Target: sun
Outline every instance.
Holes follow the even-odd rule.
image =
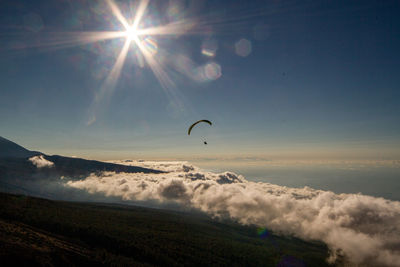
[[[137,39],[138,33],[137,28],[133,26],[130,26],[126,28],[125,35],[128,41],[131,41]]]

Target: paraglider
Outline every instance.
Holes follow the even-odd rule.
[[[189,136],[194,126],[202,122],[209,123],[207,124],[212,125],[212,122],[208,120],[200,120],[196,122],[191,125],[188,130],[188,134]],[[203,145],[207,145],[207,142],[206,141],[202,142],[205,144]]]
[[[212,125],[211,121],[207,120],[200,120],[196,122],[191,125],[188,130],[188,134],[189,136],[194,126],[201,122],[204,122],[210,124],[208,125]]]

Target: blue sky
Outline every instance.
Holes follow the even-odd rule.
[[[67,48],[69,32],[108,31],[123,31],[123,27],[112,13],[106,1],[3,1],[0,5],[0,135],[32,149],[36,149],[51,154],[62,154],[104,159],[121,158],[179,158],[251,156],[269,158],[314,158],[399,159],[400,155],[400,74],[400,22],[398,1],[250,1],[184,1],[150,1],[139,28],[164,25],[184,19],[186,24],[196,18],[192,31],[184,34],[140,36],[140,40],[149,40],[146,44],[153,45],[154,56],[159,62],[173,85],[161,83],[146,61],[142,67],[135,53],[142,53],[133,41],[130,46],[125,62],[115,85],[105,82],[125,42],[125,37],[88,44],[75,43]],[[199,125],[191,136],[187,136],[187,127],[199,118],[213,120],[213,126]],[[127,18],[127,1],[114,1]],[[201,54],[204,47],[212,47],[213,56]],[[200,69],[202,76],[194,76]]]

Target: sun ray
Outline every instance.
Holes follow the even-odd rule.
[[[138,35],[179,35],[184,34],[190,31],[191,29],[195,27],[196,23],[194,20],[190,21],[187,20],[183,21],[179,21],[175,22],[165,25],[143,29],[139,29],[138,31]]]
[[[173,87],[175,86],[173,82],[168,76],[154,57],[154,55],[149,51],[147,47],[144,46],[142,41],[137,37],[134,40],[136,44],[139,48],[143,55],[147,63],[152,70],[156,77],[164,88],[168,88]]]
[[[106,1],[114,15],[121,23],[125,28],[126,29],[128,29],[130,26],[126,19],[122,14],[119,8],[115,3],[113,0],[106,0]]]
[[[139,24],[147,8],[149,1],[150,0],[141,0],[139,4],[139,6],[135,16],[134,21],[132,25],[133,29],[138,29]]]
[[[106,40],[124,37],[125,36],[124,32],[118,31],[94,31],[92,32],[48,32],[44,34],[38,40],[41,42],[32,43],[25,46],[22,48],[50,48],[54,49],[67,48],[74,47]],[[25,35],[15,35],[16,37],[21,38],[26,38]]]
[[[89,125],[93,123],[96,119],[96,115],[99,109],[101,104],[106,104],[104,102],[104,98],[108,99],[115,88],[119,78],[123,66],[128,53],[131,42],[127,39],[124,44],[112,69],[106,79],[103,83],[98,94],[96,94],[94,101],[90,110],[90,117],[87,123]]]
[[[120,52],[118,57],[111,71],[106,80],[105,84],[111,88],[114,88],[117,81],[120,75],[122,67],[123,67],[127,54],[129,50],[130,43],[127,39],[127,41],[125,41],[124,45]]]
[[[171,102],[178,107],[179,110],[186,110],[186,106],[182,100],[183,98],[172,79],[171,79],[158,61],[154,56],[137,36],[134,40],[136,44],[141,52],[146,62],[159,82],[164,92]]]

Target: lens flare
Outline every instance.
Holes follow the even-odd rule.
[[[218,47],[217,42],[214,40],[207,40],[203,42],[202,47],[201,53],[205,56],[210,57],[214,57],[216,56],[216,52]]]
[[[257,229],[257,233],[260,238],[265,238],[269,236],[269,234],[266,228],[261,227]]]
[[[204,70],[204,74],[206,78],[210,81],[215,80],[221,77],[222,73],[221,72],[221,66],[218,64],[214,62],[212,62],[205,65]]]
[[[252,48],[251,43],[249,40],[245,39],[240,39],[235,45],[235,50],[236,54],[242,57],[247,57],[251,52]]]
[[[158,49],[158,47],[157,43],[155,39],[151,37],[146,37],[142,42],[144,48],[153,56],[157,53]]]

